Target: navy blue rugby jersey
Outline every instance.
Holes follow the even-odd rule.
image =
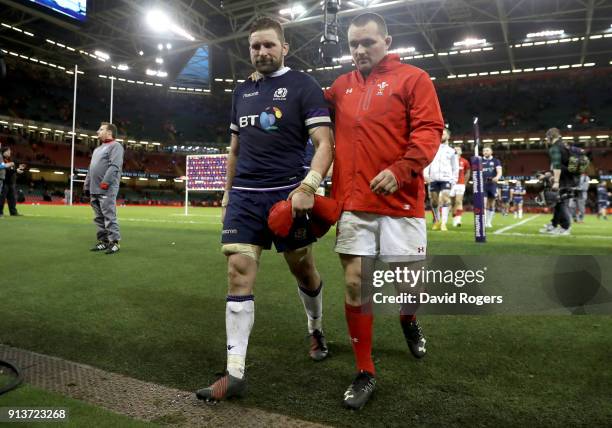
[[[500,161],[496,158],[492,157],[488,158],[484,157],[482,158],[483,174],[483,180],[489,180],[495,177],[497,174],[496,168],[501,165]]]
[[[523,199],[525,189],[520,185],[516,185],[513,190],[513,195],[514,199]]]
[[[274,190],[285,187],[290,187],[302,180],[305,174],[304,161],[309,129],[321,126],[331,126],[329,111],[319,84],[309,75],[285,67],[257,82],[248,80],[238,86],[234,92],[231,118],[230,131],[239,135],[239,153],[233,185],[234,189]]]
[[[510,186],[506,183],[504,184],[502,184],[500,188],[501,196],[503,198],[509,198],[510,196]]]

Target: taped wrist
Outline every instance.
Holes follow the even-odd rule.
[[[322,180],[322,176],[317,172],[311,169],[306,176],[302,181],[300,185],[296,190],[299,191],[314,195],[318,189]]]
[[[229,192],[227,191],[225,191],[223,195],[222,201],[221,204],[222,207],[227,207],[227,206],[229,202]]]

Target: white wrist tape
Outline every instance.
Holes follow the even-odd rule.
[[[315,194],[321,183],[323,178],[319,173],[311,169],[306,176],[302,181],[299,189],[307,193]]]
[[[222,201],[221,204],[222,207],[227,207],[227,206],[229,202],[229,192],[227,191],[225,191],[223,195]]]

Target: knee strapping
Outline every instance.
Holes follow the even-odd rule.
[[[226,244],[222,245],[222,251],[225,256],[229,256],[233,254],[241,254],[249,257],[253,259],[257,262],[259,262],[260,253],[259,251],[259,247],[255,245],[249,244],[231,243],[233,244]]]

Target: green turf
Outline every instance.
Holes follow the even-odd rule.
[[[155,424],[134,420],[122,415],[116,414],[98,407],[86,404],[77,400],[64,397],[58,394],[46,391],[24,384],[18,388],[0,397],[0,407],[17,408],[34,408],[57,409],[61,408],[68,409],[68,418],[64,421],[60,421],[6,423],[5,426],[25,427],[58,426],[64,428],[101,427],[116,428],[114,427],[134,428],[159,427]],[[0,384],[5,380],[1,375]]]
[[[249,347],[248,364],[250,395],[241,403],[297,417],[344,426],[368,426],[537,425],[607,425],[612,419],[610,392],[612,388],[612,317],[519,316],[427,316],[421,320],[428,337],[429,356],[421,362],[408,356],[396,318],[382,315],[376,319],[374,351],[378,369],[379,388],[372,402],[358,415],[340,408],[341,395],[353,376],[354,364],[344,320],[342,276],[330,233],[316,247],[317,265],[325,279],[325,328],[334,357],[315,365],[306,357],[305,319],[292,278],[279,255],[268,251],[263,258],[256,288],[256,320]],[[21,206],[24,217],[0,219],[3,248],[10,249],[0,282],[0,342],[62,357],[143,379],[189,390],[205,385],[225,364],[224,298],[226,293],[225,261],[219,250],[219,210],[197,209],[186,219],[179,208],[118,208],[123,237],[121,253],[113,256],[88,252],[95,240],[89,207]],[[571,237],[539,236],[537,231],[550,217],[543,215],[507,232],[521,235],[489,235],[488,244],[475,244],[471,228],[429,233],[430,254],[612,254],[612,224],[589,216],[585,224],[575,226]],[[517,223],[515,219],[497,215],[493,231]],[[472,217],[465,215],[464,225],[469,225]]]

